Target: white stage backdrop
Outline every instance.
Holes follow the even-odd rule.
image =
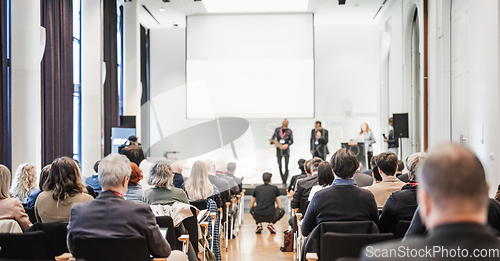
[[[313,14],[274,14],[272,15],[222,15],[188,16],[187,21],[187,119],[206,119],[215,117],[269,118],[314,118],[314,69]]]

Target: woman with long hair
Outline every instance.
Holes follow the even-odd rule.
[[[36,190],[30,194],[27,203],[27,207],[30,208],[34,208],[36,200],[41,192],[42,192],[43,185],[48,178],[48,177],[50,170],[51,164],[49,164],[42,168],[39,178],[39,182],[38,187],[39,189]]]
[[[171,205],[175,202],[179,202],[189,204],[189,201],[186,194],[182,189],[177,188],[173,185],[173,181],[174,173],[171,164],[165,161],[161,161],[154,163],[150,170],[150,174],[148,180],[148,185],[152,185],[155,187],[145,190],[142,199],[144,203],[151,205]]]
[[[376,142],[373,132],[372,132],[367,123],[362,123],[361,126],[360,132],[358,138],[361,141],[365,142],[367,149],[368,162],[371,162],[371,158],[373,157],[373,149],[372,144]]]
[[[331,186],[332,183],[334,179],[334,175],[331,166],[329,162],[324,161],[319,164],[317,177],[318,175],[318,181],[319,185],[317,185],[313,186],[310,192],[309,196],[308,201],[311,201],[315,193],[321,190]]]
[[[86,193],[86,189],[82,182],[80,170],[74,160],[68,157],[63,157],[53,160],[47,181],[43,184],[42,191],[43,191],[38,197],[35,204],[35,214],[37,221],[42,223],[59,222],[69,222],[72,206],[76,203],[81,203],[93,200],[93,197]]]
[[[15,173],[14,178],[11,189],[11,194],[20,200],[22,204],[26,204],[28,200],[29,195],[35,190],[36,176],[36,171],[34,165],[27,163],[25,163],[20,165],[17,169]]]
[[[0,220],[11,219],[16,220],[24,232],[31,224],[28,216],[25,211],[19,199],[10,197],[9,189],[11,178],[11,174],[9,170],[6,166],[0,164]]]
[[[211,212],[216,213],[215,226],[214,231],[219,231],[220,223],[219,212],[217,209],[218,201],[222,204],[220,194],[216,186],[213,185],[208,178],[207,168],[204,162],[200,161],[196,161],[193,165],[191,169],[191,173],[189,179],[185,183],[184,189],[189,199],[193,201],[200,201],[205,200],[207,204],[207,209]],[[221,261],[220,244],[220,233],[214,233],[213,249],[212,250],[215,256],[217,261]],[[209,233],[211,236],[212,226],[209,226],[208,235]],[[209,217],[209,222],[211,222],[211,217]]]

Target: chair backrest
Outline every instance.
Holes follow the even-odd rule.
[[[150,256],[147,244],[144,238],[140,236],[130,236],[132,237],[116,238],[96,238],[76,237],[75,236],[73,246],[74,244],[73,255],[77,260],[80,259],[92,261],[118,261],[123,260],[146,261],[150,261]]]
[[[397,225],[396,229],[395,234],[394,233],[395,238],[404,238],[405,235],[412,221],[400,220]]]
[[[21,233],[10,234],[4,233],[0,234],[0,259],[7,259],[30,260],[47,260],[54,259],[46,234],[42,231],[35,232]]]
[[[320,252],[319,259],[326,258],[329,260],[336,260],[337,258],[346,257],[357,258],[360,256],[360,252],[368,245],[393,239],[394,237],[392,233],[372,234],[350,234],[342,233],[326,232],[322,237],[320,247]]]
[[[44,231],[49,241],[49,243],[53,252],[53,256],[58,256],[64,253],[70,252],[68,250],[66,239],[67,237],[67,227],[68,223],[62,223],[57,222],[53,223],[34,223],[31,227],[27,229],[27,232],[36,231]]]
[[[195,206],[197,209],[202,210],[207,209],[207,205],[206,200],[201,200],[199,201],[190,201],[190,205]]]
[[[31,223],[35,223],[37,222],[34,210],[33,208],[29,208],[25,207],[24,209],[28,216]]]
[[[16,220],[12,219],[2,219],[4,220],[0,220],[0,233],[23,233],[23,231],[19,224]]]
[[[159,227],[162,228],[167,228],[166,239],[170,245],[172,249],[177,249],[178,242],[176,232],[175,234],[175,229],[174,225],[173,220],[170,216],[156,216],[156,221]]]

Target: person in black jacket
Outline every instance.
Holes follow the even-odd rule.
[[[302,224],[302,235],[307,236],[320,222],[335,221],[366,221],[370,220],[378,225],[379,221],[377,206],[374,196],[370,191],[358,187],[352,178],[359,165],[359,163],[354,153],[342,148],[332,155],[330,162],[332,169],[335,174],[335,179],[330,187],[317,192],[312,199],[305,214]]]
[[[282,184],[286,184],[288,177],[288,166],[290,155],[290,150],[289,146],[293,144],[293,134],[292,130],[288,128],[288,120],[284,119],[281,127],[276,128],[273,135],[271,139],[271,145],[273,140],[277,140],[281,145],[281,149],[277,147],[276,149],[277,157],[280,173],[282,180]],[[282,166],[282,158],[286,159],[285,160],[285,170],[283,173]]]
[[[418,206],[417,199],[417,175],[418,170],[422,165],[427,155],[424,151],[420,153],[414,153],[408,157],[408,167],[409,171],[408,174],[411,178],[410,182],[404,186],[401,190],[393,193],[388,199],[383,208],[380,218],[379,231],[385,233],[395,233],[398,222],[402,220],[411,221],[415,211]]]
[[[290,183],[287,189],[288,194],[289,193],[295,189],[296,182],[298,179],[307,177],[307,174],[305,170],[305,166],[306,160],[304,159],[299,159],[298,162],[299,168],[301,171],[301,173],[292,177],[290,181]]]
[[[426,160],[419,174],[418,199],[421,217],[429,232],[427,237],[415,237],[406,239],[402,242],[398,240],[366,247],[362,255],[363,260],[447,260],[453,259],[476,260],[498,260],[500,251],[500,240],[487,225],[489,200],[488,195],[488,187],[483,166],[480,160],[468,149],[462,146],[450,144],[437,148]],[[406,249],[415,250],[416,254],[403,251],[397,255],[399,249]],[[486,255],[479,256],[481,250],[486,250]],[[381,256],[382,251],[388,254]],[[432,249],[428,253],[425,249]]]
[[[133,135],[128,138],[129,142],[129,145],[119,151],[119,153],[125,155],[132,162],[136,163],[137,166],[140,166],[140,164],[145,158],[144,153],[142,149],[142,147],[138,141],[138,137]]]
[[[311,162],[311,172],[312,172],[311,176],[300,179],[297,182],[291,203],[292,210],[298,208],[300,213],[305,214],[306,207],[310,192],[312,187],[319,184],[317,174],[320,163],[324,161],[319,158],[314,158]]]
[[[310,142],[310,151],[312,155],[312,157],[318,157],[322,159],[323,160],[325,160],[327,155],[329,154],[328,145],[327,147],[328,141],[328,130],[322,128],[321,123],[320,121],[316,121],[315,126],[315,128],[311,131]]]
[[[182,171],[183,167],[181,162],[179,161],[174,161],[172,164],[172,168],[174,173],[173,182],[174,186],[177,188],[181,188],[185,180],[187,180],[187,178],[184,178],[182,174]]]
[[[393,117],[389,118],[389,134],[386,138],[384,134],[384,141],[388,143],[388,151],[398,155],[398,153],[399,143],[397,138],[395,138],[395,135],[393,125]]]

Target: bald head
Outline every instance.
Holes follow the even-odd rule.
[[[206,166],[208,173],[215,173],[215,165],[214,161],[210,159],[206,159],[204,162]]]
[[[478,158],[468,149],[459,145],[448,144],[439,148],[432,153],[423,164],[419,178],[420,180],[420,189],[423,189],[433,204],[442,209],[446,209],[455,212],[480,212],[485,210],[488,200],[488,195],[487,186],[484,169]]]
[[[284,119],[283,123],[282,124],[282,128],[284,129],[288,128],[288,125],[289,123],[287,119]]]

